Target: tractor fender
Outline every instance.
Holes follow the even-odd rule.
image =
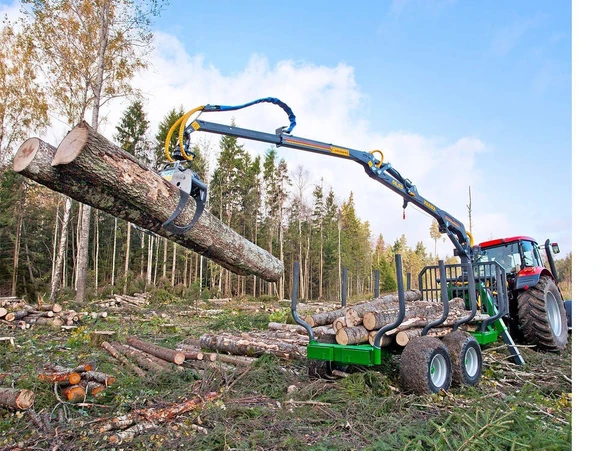
[[[547,276],[554,280],[554,278],[549,270],[545,268],[541,267],[526,267],[519,272],[515,281],[514,288],[516,290],[522,290],[530,288],[536,285],[539,281],[541,276]]]

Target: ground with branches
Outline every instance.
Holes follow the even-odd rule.
[[[205,333],[266,331],[269,321],[289,321],[289,303],[265,297],[236,299],[219,305],[210,301],[154,300],[142,308],[112,307],[106,317],[91,315],[77,322],[77,327],[64,329],[37,325],[25,330],[9,329],[0,323],[0,335],[14,337],[13,343],[0,341],[0,385],[32,390],[36,395],[34,407],[28,411],[15,411],[0,407],[0,450],[54,449],[59,450],[149,449],[256,450],[522,450],[526,449],[571,450],[571,345],[561,354],[540,353],[526,347],[521,350],[527,364],[521,368],[509,363],[509,353],[499,344],[484,348],[484,372],[479,386],[456,388],[436,395],[416,396],[399,391],[394,357],[377,369],[351,368],[347,377],[336,379],[309,379],[304,359],[285,359],[265,354],[248,367],[217,363],[206,366],[149,374],[142,379],[101,348],[91,344],[92,331],[114,331],[113,340],[124,342],[132,335],[165,347],[175,348],[179,343]],[[61,398],[55,387],[38,379],[39,372],[48,362],[70,367],[84,361],[94,362],[98,370],[117,377],[115,382],[95,397],[86,398],[83,402],[68,402]],[[104,428],[109,420],[135,414],[141,428],[129,437]],[[100,310],[97,304],[90,304],[87,310]]]

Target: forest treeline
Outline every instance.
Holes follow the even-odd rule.
[[[22,21],[17,25],[5,20],[0,27],[0,152],[0,295],[16,295],[35,300],[39,298],[74,297],[80,302],[91,297],[152,290],[156,293],[190,297],[271,296],[289,299],[293,262],[300,263],[300,299],[340,299],[342,274],[346,272],[349,297],[371,295],[374,290],[374,271],[379,270],[382,291],[396,290],[394,254],[402,254],[404,271],[415,277],[424,266],[437,263],[437,241],[443,239],[434,221],[430,230],[431,242],[409,246],[407,237],[374,236],[367,219],[358,217],[352,193],[343,199],[321,180],[314,180],[307,167],[290,168],[275,148],[265,148],[260,155],[252,155],[235,138],[223,136],[214,150],[205,142],[194,142],[192,169],[209,183],[208,210],[221,221],[285,262],[285,275],[275,283],[235,275],[199,255],[158,236],[65,197],[20,176],[11,170],[12,156],[26,138],[43,135],[52,117],[72,126],[85,118],[96,131],[103,111],[115,98],[131,98],[111,140],[159,172],[167,162],[162,149],[171,125],[184,114],[182,107],[173,107],[159,124],[150,124],[144,109],[144,96],[131,84],[134,75],[147,66],[153,40],[152,23],[167,3],[160,0],[139,3],[126,0],[22,0]],[[570,293],[571,254],[556,263]]]
[[[346,268],[349,296],[365,296],[374,292],[374,271],[379,270],[381,291],[396,290],[394,254],[402,254],[405,271],[413,275],[413,281],[424,266],[436,264],[439,258],[421,241],[411,248],[405,235],[388,244],[382,235],[374,237],[368,221],[357,216],[352,193],[340,201],[331,187],[326,187],[323,180],[313,180],[308,170],[301,166],[290,171],[287,164],[274,147],[265,149],[262,155],[252,156],[236,138],[223,135],[215,152],[207,143],[194,144],[193,168],[209,185],[208,209],[215,216],[249,240],[266,249],[285,263],[285,274],[280,282],[269,283],[252,276],[239,276],[176,244],[97,210],[92,211],[87,297],[160,289],[173,294],[192,297],[271,296],[289,299],[293,261],[300,262],[299,299],[340,299],[342,272]],[[66,197],[15,174],[7,167],[2,171],[0,187],[1,212],[0,217],[0,286],[5,295],[12,293],[35,298],[50,293],[53,274],[58,274],[60,292],[73,297],[76,281],[77,251],[82,210],[78,203],[64,225]],[[141,100],[132,103],[123,114],[113,139],[125,150],[159,170],[166,164],[163,142],[171,126],[184,112],[180,109],[172,109],[158,125],[158,134],[149,138],[150,125]],[[570,256],[556,263],[564,279],[570,279]],[[433,220],[430,233],[433,248],[443,237]],[[61,230],[66,229],[65,242],[61,244]],[[456,256],[446,260],[457,264]],[[59,259],[61,267],[55,270]]]

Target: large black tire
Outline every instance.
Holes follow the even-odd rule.
[[[567,346],[568,333],[567,317],[562,297],[553,279],[548,276],[542,276],[535,286],[519,294],[517,299],[519,324],[525,344],[535,345],[541,350],[557,352],[562,350]]]
[[[414,339],[409,342],[404,349],[400,357],[399,367],[400,380],[404,389],[409,392],[420,394],[436,393],[442,390],[446,390],[450,387],[452,379],[452,365],[448,348],[437,338],[424,336]]]
[[[468,333],[460,330],[456,330],[447,335],[443,338],[443,342],[447,347],[449,351],[452,363],[452,385],[457,386],[463,385],[474,386],[478,383],[481,377],[483,361],[480,346],[475,337]]]

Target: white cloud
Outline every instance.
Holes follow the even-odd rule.
[[[489,239],[492,234],[498,237],[525,234],[521,232],[512,233],[513,225],[503,210],[507,205],[505,199],[488,194],[483,174],[476,166],[477,154],[493,150],[477,137],[465,136],[453,142],[437,137],[428,137],[400,130],[381,130],[360,115],[369,106],[369,99],[356,83],[353,68],[341,63],[334,66],[320,66],[304,62],[284,60],[273,63],[260,54],[252,56],[242,71],[225,76],[200,54],[190,56],[176,38],[166,33],[156,33],[156,43],[152,58],[152,68],[134,79],[134,85],[143,91],[147,100],[146,107],[152,126],[156,127],[170,109],[181,106],[187,111],[204,104],[238,105],[263,97],[276,97],[287,103],[298,117],[294,135],[365,151],[380,149],[394,168],[416,185],[421,195],[466,224],[469,185],[476,195],[478,208],[474,209],[474,231],[477,242]],[[435,247],[428,233],[432,218],[414,206],[406,210],[406,220],[402,219],[402,198],[367,176],[360,165],[351,161],[289,149],[280,149],[278,154],[288,162],[290,173],[300,164],[309,170],[313,184],[323,177],[326,185],[332,187],[339,200],[347,199],[350,191],[354,192],[357,212],[362,220],[370,221],[373,239],[381,232],[389,244],[405,233],[410,247],[422,240],[431,253]],[[239,127],[274,133],[276,128],[287,124],[287,115],[272,104],[261,104],[250,108],[230,113],[204,114],[203,120],[228,124],[234,116]],[[115,125],[127,103],[112,104],[100,131],[108,138],[112,138]],[[262,153],[268,148],[267,144],[245,141],[245,148],[255,154]],[[452,255],[452,245],[448,241],[438,244],[439,256]],[[208,135],[201,138],[209,138],[216,152],[219,136]],[[515,227],[523,226],[525,221],[521,220]]]

